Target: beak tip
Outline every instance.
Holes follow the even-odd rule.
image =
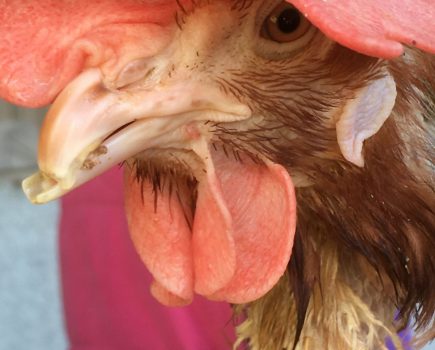
[[[57,199],[69,190],[64,189],[60,186],[59,182],[43,173],[39,172],[27,178],[22,182],[22,188],[25,194],[31,203],[36,204],[44,204],[53,200]]]

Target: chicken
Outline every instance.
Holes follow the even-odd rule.
[[[180,306],[190,303],[195,293],[234,304],[246,316],[238,328],[239,342],[247,340],[252,349],[382,349],[388,336],[400,347],[397,332],[414,320],[421,344],[434,337],[435,288],[433,278],[435,267],[433,115],[434,111],[435,33],[435,7],[429,0],[372,2],[366,0],[344,5],[338,1],[295,0],[288,2],[275,0],[169,1],[39,1],[37,7],[30,1],[2,1],[0,16],[2,38],[0,95],[14,103],[35,106],[53,103],[42,130],[39,151],[39,172],[23,182],[24,191],[33,202],[42,203],[55,199],[121,162],[124,166],[126,211],[133,244],[155,279],[150,291],[163,305]]]

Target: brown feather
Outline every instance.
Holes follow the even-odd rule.
[[[249,306],[248,320],[239,327],[240,336],[248,338],[253,349],[289,349],[300,339],[298,348],[363,349],[382,349],[386,335],[394,337],[396,332],[415,320],[415,326],[422,344],[435,336],[433,327],[435,307],[435,220],[433,123],[434,117],[434,57],[408,50],[405,56],[390,62],[375,60],[336,46],[328,57],[316,66],[316,61],[309,62],[315,73],[310,74],[302,67],[297,78],[282,73],[280,85],[276,85],[278,75],[269,79],[275,83],[275,89],[255,90],[261,75],[251,84],[239,83],[237,89],[244,88],[242,95],[249,96],[266,115],[271,115],[267,129],[262,132],[237,134],[238,139],[278,162],[287,166],[290,172],[309,174],[313,185],[298,189],[298,231],[293,254],[289,267],[289,288],[283,288],[283,282],[263,300]],[[393,75],[398,87],[398,99],[391,117],[377,135],[367,141],[365,145],[366,167],[361,169],[343,161],[336,144],[334,130],[325,129],[323,110],[328,111],[351,96],[351,92],[383,74],[385,67]],[[338,309],[330,309],[332,303],[342,303],[343,317],[350,317],[353,309],[354,324],[360,324],[371,336],[365,343],[360,341],[362,329],[343,328],[342,333],[318,330],[314,327],[327,327],[329,317],[341,317]],[[298,99],[294,101],[281,98],[295,86],[291,82],[303,77],[305,89],[298,90]],[[339,265],[337,274],[332,277],[328,271],[328,264]],[[320,90],[308,82],[316,80],[325,82]],[[399,320],[393,321],[394,311],[399,309]],[[269,125],[276,125],[277,129],[273,132]],[[332,316],[321,310],[336,312]],[[262,139],[256,139],[256,134],[262,134]],[[286,306],[288,311],[276,311]],[[272,346],[269,338],[276,339]],[[237,73],[235,80],[243,78]],[[316,336],[324,339],[316,342]],[[264,91],[275,95],[269,97]]]

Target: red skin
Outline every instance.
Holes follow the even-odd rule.
[[[145,57],[153,54],[156,48],[150,49],[144,38],[153,36],[153,43],[165,44],[168,39],[167,24],[174,19],[175,5],[164,1],[158,1],[153,5],[144,5],[142,1],[134,0],[95,0],[91,1],[83,0],[72,1],[60,0],[46,0],[36,2],[32,0],[0,0],[0,65],[1,69],[0,82],[0,96],[13,103],[33,107],[46,106],[76,76],[86,67],[95,67],[109,64],[113,68],[123,55]],[[83,46],[83,39],[87,39],[87,45]],[[160,31],[155,28],[156,24],[160,27]],[[148,31],[153,27],[152,34]]]

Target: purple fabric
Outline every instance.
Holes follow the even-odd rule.
[[[67,328],[72,350],[113,350],[126,349],[130,350],[201,349],[219,350],[230,349],[234,338],[230,307],[226,304],[213,302],[197,297],[192,305],[185,308],[173,309],[162,306],[153,299],[149,292],[151,277],[137,255],[130,240],[126,225],[123,204],[121,170],[116,169],[75,191],[63,199],[60,233],[60,247],[63,294]]]
[[[413,347],[410,345],[412,341],[412,332],[409,330],[405,330],[400,333],[399,334],[399,335],[402,340],[403,346],[404,346],[404,350],[413,350]],[[396,348],[393,343],[391,339],[387,339],[386,345],[387,345],[388,350],[396,350]]]

